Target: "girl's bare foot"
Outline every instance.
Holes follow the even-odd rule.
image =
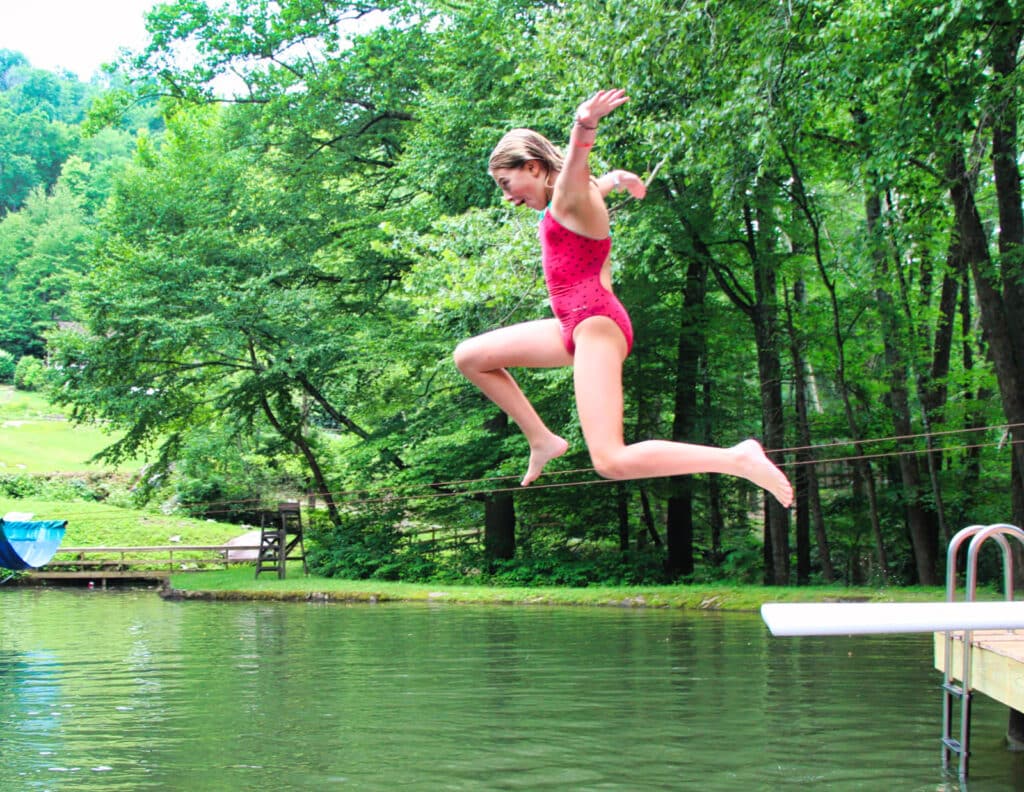
[[[527,486],[540,476],[547,462],[565,454],[569,447],[567,441],[556,435],[552,435],[550,440],[543,445],[535,448],[531,447],[531,453],[527,472],[521,482],[521,486]]]
[[[779,501],[782,506],[788,508],[793,502],[793,489],[785,474],[767,457],[761,445],[758,441],[751,439],[740,443],[732,448],[737,455],[742,475],[746,478],[769,492]]]

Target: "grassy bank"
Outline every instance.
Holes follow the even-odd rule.
[[[88,461],[98,452],[115,441],[117,437],[96,426],[72,424],[40,394],[15,390],[12,386],[0,386],[0,472],[38,474],[69,472],[95,473],[111,469],[111,465],[102,465]],[[122,472],[131,472],[141,467],[143,460],[128,460],[116,469]]]
[[[469,604],[529,604],[577,606],[619,606],[741,611],[755,611],[766,602],[842,601],[935,601],[944,599],[944,590],[940,588],[885,589],[829,587],[774,587],[718,585],[628,586],[616,587],[596,586],[584,588],[531,588],[420,584],[382,581],[341,580],[302,575],[301,568],[291,568],[285,581],[264,573],[257,581],[252,567],[242,566],[225,570],[185,573],[172,576],[170,583],[171,594],[187,598],[258,600],[298,600],[360,602],[425,602]]]
[[[142,467],[142,459],[130,460],[119,468],[89,462],[90,458],[117,438],[96,426],[73,425],[40,394],[17,390],[10,386],[0,386],[0,474],[13,477],[7,489],[11,494],[0,496],[0,514],[11,512],[31,513],[38,520],[68,520],[68,528],[63,545],[68,546],[146,546],[171,544],[219,544],[243,532],[239,526],[117,505],[112,500],[96,501],[94,490],[123,489],[125,481]],[[46,478],[41,484],[33,476]]]
[[[120,507],[107,503],[80,501],[57,501],[34,498],[17,499],[0,497],[0,514],[12,511],[32,513],[37,520],[68,520],[68,526],[63,546],[136,546],[165,545],[173,543],[206,545],[219,544],[245,531],[240,526],[186,517]]]

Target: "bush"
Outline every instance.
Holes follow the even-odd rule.
[[[409,543],[400,530],[394,528],[395,515],[373,514],[348,515],[342,528],[323,524],[312,526],[307,533],[309,544],[308,561],[312,571],[320,575],[345,579],[379,579],[421,583],[432,582],[451,584],[526,586],[654,585],[669,582],[664,570],[664,553],[658,548],[624,553],[612,546],[585,546],[536,552],[537,548],[529,545],[520,548],[512,560],[492,560],[485,557],[482,545],[468,545],[461,548],[427,551],[423,542]]]
[[[562,586],[582,588],[592,585],[658,585],[670,582],[665,574],[663,554],[655,550],[622,552],[614,547],[591,547],[577,550],[567,550],[541,555],[532,555],[518,552],[514,559],[493,561],[486,565],[489,571],[481,575],[480,582],[513,586]]]
[[[0,383],[6,384],[10,384],[14,381],[15,369],[15,362],[12,354],[4,350],[0,350]]]
[[[42,390],[46,384],[46,370],[43,362],[37,358],[29,356],[22,356],[13,371],[13,380],[16,387],[26,391],[35,391]]]
[[[103,477],[85,477],[54,474],[43,475],[0,473],[0,497],[19,499],[35,498],[58,501],[104,501],[109,495],[108,485]]]
[[[345,579],[367,579],[373,577],[385,579],[393,579],[400,535],[393,529],[349,524],[342,527],[311,525],[308,558],[310,569],[317,574]],[[390,576],[383,571],[389,568],[393,571]]]
[[[0,477],[0,496],[19,499],[38,496],[42,489],[41,481],[34,476],[2,473]]]

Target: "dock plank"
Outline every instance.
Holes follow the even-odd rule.
[[[1024,713],[1024,630],[973,631],[971,638],[971,689]],[[954,635],[952,651],[952,677],[962,682],[963,655],[964,647],[962,633]],[[934,667],[945,673],[947,660],[945,656],[945,633],[934,633]]]

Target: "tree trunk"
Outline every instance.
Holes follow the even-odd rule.
[[[954,532],[950,529],[939,474],[943,464],[943,453],[936,448],[933,436],[933,427],[942,422],[948,391],[945,382],[949,373],[960,281],[967,270],[960,246],[953,241],[948,252],[939,305],[939,312],[933,341],[931,345],[931,363],[928,372],[918,371],[918,391],[922,412],[928,452],[926,458],[940,536],[947,545]],[[929,345],[925,338],[920,342],[926,350]]]
[[[710,531],[710,548],[709,561],[716,566],[721,566],[725,558],[722,543],[722,534],[724,526],[720,480],[717,476],[710,476],[707,481],[708,503],[708,515],[707,519]],[[715,443],[711,417],[713,413],[712,406],[712,398],[709,368],[705,365],[702,386],[703,398],[704,444],[711,445]]]
[[[995,369],[1005,418],[1011,424],[1012,450],[1018,469],[1024,461],[1024,370],[1019,361],[1018,340],[1014,339],[1009,314],[1020,307],[1007,305],[999,287],[996,269],[989,256],[984,229],[975,201],[972,187],[962,151],[956,151],[951,159],[948,172],[952,177],[950,189],[960,241],[967,253],[975,286],[987,348]],[[1008,269],[1004,260],[1003,279],[1010,279],[1020,276],[1020,269]],[[1017,513],[1015,508],[1012,520],[1018,524],[1024,524],[1024,514]],[[1020,481],[1014,481],[1014,486],[1019,489],[1021,485]]]
[[[647,487],[640,485],[640,491],[641,509],[643,517],[643,522],[646,529],[646,534],[641,534],[638,538],[638,545],[642,544],[639,537],[648,536],[655,546],[662,547],[662,540],[656,529],[655,522],[650,503],[650,499],[647,491]]]
[[[734,305],[742,310],[752,322],[757,350],[763,442],[773,460],[779,465],[778,453],[771,450],[785,447],[781,381],[781,367],[778,349],[776,275],[774,257],[762,253],[758,230],[773,227],[772,221],[765,216],[755,223],[751,206],[744,205],[745,246],[752,270],[755,294],[746,293],[732,271],[717,262],[697,230],[683,216],[698,261],[711,267],[718,283]],[[766,493],[764,542],[767,562],[765,568],[766,581],[784,586],[789,580],[788,512]]]
[[[514,499],[511,493],[501,493],[488,497],[485,501],[485,519],[484,542],[485,557],[489,560],[505,560],[513,558],[515,554],[515,534],[516,522],[514,504]]]
[[[677,493],[668,498],[666,523],[667,549],[666,571],[671,580],[692,574],[694,570],[692,494],[692,478],[680,477],[673,482]]]
[[[922,585],[938,585],[937,559],[938,553],[938,530],[934,519],[930,519],[923,502],[919,465],[910,440],[900,440],[901,454],[897,457],[902,487],[902,498],[915,561],[918,582]],[[890,381],[888,398],[895,436],[906,438],[913,434],[909,396],[908,365],[902,350],[906,349],[908,339],[891,295],[881,284],[874,292],[881,316],[884,348]],[[888,264],[889,258],[881,240],[881,199],[875,192],[867,197],[865,205],[868,234],[874,240],[873,253],[879,284],[889,283],[893,277]]]
[[[963,368],[966,375],[974,370],[975,340],[972,316],[972,305],[969,270],[965,267],[962,278],[959,314],[961,325]],[[981,448],[972,439],[978,435],[972,432],[969,436],[972,440],[965,452],[964,476],[961,483],[963,494],[969,497],[979,487],[981,476]],[[981,431],[988,425],[981,405],[987,403],[992,397],[985,388],[979,388],[978,392],[966,391],[965,398],[967,405],[964,411],[965,428]],[[966,517],[961,511],[958,515],[962,523]]]
[[[760,322],[755,322],[755,336],[758,342],[758,364],[760,379],[764,435],[763,439],[766,449],[780,449],[785,447],[781,382],[781,366],[778,353],[773,305],[770,318],[766,317]],[[772,585],[790,585],[790,552],[788,511],[765,492],[766,535],[770,538],[773,570],[771,581]],[[782,461],[777,453],[769,451],[769,455],[777,465]],[[774,288],[774,272],[771,282]]]
[[[992,84],[993,132],[992,157],[999,218],[998,242],[1002,288],[1001,300],[1006,326],[1004,331],[995,295],[990,294],[981,301],[982,319],[996,363],[1001,395],[1013,442],[1014,462],[1011,466],[1012,520],[1017,525],[1024,525],[1024,393],[1024,292],[1024,208],[1021,204],[1021,180],[1018,163],[1018,133],[1017,74],[1018,54],[1024,33],[1024,21],[1017,10],[1003,2],[997,4],[992,39],[992,66],[999,79]],[[1021,550],[1015,542],[1016,576],[1024,582],[1024,573],[1021,569]]]
[[[786,299],[787,321],[794,374],[793,390],[796,421],[797,449],[795,453],[796,525],[797,557],[797,585],[809,583],[811,571],[810,554],[810,537],[812,524],[818,551],[822,578],[829,583],[834,582],[835,576],[821,508],[820,491],[811,439],[808,400],[807,366],[803,357],[803,344],[797,335],[790,304]],[[805,288],[802,280],[798,280],[793,287],[793,302],[800,306],[805,300]]]
[[[495,493],[486,497],[484,504],[484,543],[485,557],[489,560],[506,560],[514,557],[516,546],[515,536],[516,520],[513,493]],[[499,412],[485,423],[485,428],[502,438],[508,433],[509,421],[508,416],[503,412]]]
[[[291,442],[304,457],[313,477],[317,491],[321,493],[332,525],[341,526],[340,514],[317,457],[312,448],[302,433],[301,427],[293,429],[284,426],[273,410],[265,394],[259,396],[261,406],[268,421],[281,436]]]
[[[836,386],[843,405],[845,418],[855,453],[853,487],[863,486],[867,497],[870,521],[875,544],[877,559],[883,581],[887,582],[889,578],[889,565],[879,515],[876,489],[870,463],[865,459],[866,455],[851,398],[846,375],[845,340],[842,328],[836,285],[825,264],[821,244],[821,230],[817,215],[804,188],[800,169],[788,149],[784,149],[793,182],[792,194],[798,207],[804,215],[812,234],[812,245],[815,264],[822,282],[828,292],[830,300],[833,339],[836,347]],[[862,111],[854,109],[853,114],[855,121],[861,123],[866,120]]]
[[[625,485],[620,483],[616,485],[616,500],[619,536],[619,551],[624,554],[628,552],[630,543],[629,518],[629,492]]]
[[[782,449],[786,445],[784,428],[780,347],[781,334],[778,329],[776,264],[774,257],[764,254],[755,243],[756,234],[748,206],[744,217],[749,251],[754,272],[755,298],[752,314],[757,352],[764,445],[769,451],[769,457],[777,464],[783,463],[779,453],[771,449]],[[773,570],[770,582],[775,585],[790,585],[789,512],[767,493],[763,496],[765,501],[766,535],[771,541]],[[760,218],[756,228],[769,228],[768,218]]]
[[[699,363],[705,348],[702,311],[706,292],[707,264],[697,256],[689,261],[687,271],[677,349],[677,365],[672,439],[679,442],[693,442],[697,434],[697,396]],[[672,478],[673,493],[669,498],[666,518],[667,572],[671,578],[694,573],[693,477],[686,476]]]
[[[336,422],[364,440],[369,440],[372,435],[346,415],[337,410],[321,391],[313,385],[305,375],[300,374],[296,376],[296,381],[302,386],[305,393],[324,409]],[[386,448],[380,453],[399,470],[405,470],[407,466],[398,455]]]

